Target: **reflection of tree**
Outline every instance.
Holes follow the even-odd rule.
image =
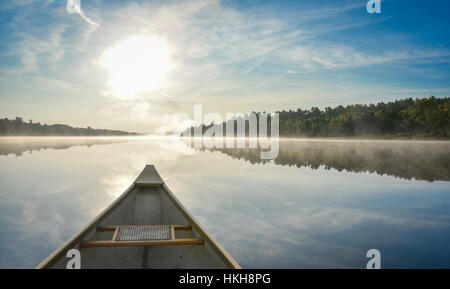
[[[315,169],[322,167],[328,170],[333,169],[358,173],[365,172],[394,176],[399,178],[431,181],[450,181],[450,142],[444,142],[374,141],[299,141],[281,140],[280,145],[280,150],[277,158],[273,161],[260,159],[260,149],[215,148],[210,151],[219,151],[236,159],[248,161],[252,164],[259,164],[272,163],[285,166],[308,167]]]
[[[73,138],[48,139],[46,138],[42,139],[34,138],[27,139],[19,138],[14,138],[10,139],[9,138],[5,139],[0,139],[0,155],[5,155],[14,154],[17,156],[21,156],[24,152],[29,151],[31,154],[33,151],[37,151],[49,149],[58,149],[60,150],[67,149],[74,146],[85,146],[89,147],[93,145],[109,144],[125,142],[127,140],[113,139],[87,139],[79,138],[81,139]]]

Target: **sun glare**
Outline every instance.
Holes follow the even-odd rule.
[[[146,91],[150,91],[158,88],[164,76],[170,69],[170,59],[168,50],[165,44],[157,38],[147,37],[133,37],[105,50],[102,56],[102,64],[109,72],[109,79],[108,84],[111,88],[113,93],[117,96],[125,98],[131,98],[139,92]]]

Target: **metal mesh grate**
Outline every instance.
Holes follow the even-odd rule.
[[[153,225],[151,226],[143,226],[123,227],[119,228],[117,236],[116,241],[130,241],[153,240],[171,240],[171,225]]]

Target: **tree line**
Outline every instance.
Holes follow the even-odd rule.
[[[90,127],[84,128],[80,128],[72,127],[68,125],[60,124],[46,125],[48,124],[33,123],[31,119],[29,122],[24,122],[22,117],[17,117],[14,119],[7,119],[9,118],[0,119],[0,136],[113,136],[136,135],[138,134],[118,130],[96,129]]]
[[[397,100],[392,102],[381,102],[377,104],[355,104],[344,106],[340,105],[334,108],[326,107],[322,110],[315,106],[310,109],[284,110],[279,112],[279,134],[283,137],[382,137],[393,138],[400,137],[439,138],[446,139],[450,138],[450,98],[438,98],[431,96],[427,98],[417,99],[409,98]],[[234,124],[236,136],[237,119],[245,119],[245,135],[248,135],[248,119],[239,117],[231,120]],[[212,124],[202,124],[203,133],[214,125]],[[269,113],[268,133],[270,134],[270,115]],[[257,120],[262,113],[255,113]],[[227,123],[222,123],[224,132]],[[190,127],[192,135],[195,128]],[[188,128],[184,133],[189,132]]]
[[[410,136],[444,138],[450,138],[450,98],[437,98],[432,96],[428,98],[416,99],[408,98],[391,102],[365,105],[357,104],[344,106],[340,105],[334,108],[326,107],[323,111],[316,107],[306,110],[299,109],[279,112],[280,120],[280,135],[285,136],[329,137],[348,136]]]

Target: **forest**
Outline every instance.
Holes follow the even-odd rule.
[[[84,128],[77,128],[62,124],[56,124],[50,125],[37,123],[33,123],[31,119],[29,122],[24,122],[22,117],[17,117],[11,120],[7,118],[0,119],[0,136],[113,136],[136,135],[138,134],[118,130],[94,129],[90,127]]]
[[[450,97],[438,98],[431,96],[427,98],[417,99],[409,98],[397,100],[392,102],[381,102],[377,104],[355,104],[344,106],[340,105],[334,108],[326,107],[322,110],[315,106],[310,109],[284,110],[279,112],[279,134],[283,137],[353,137],[388,138],[425,138],[446,139],[450,138]],[[202,125],[203,133],[214,124]],[[248,135],[248,121],[245,121],[245,134]],[[235,136],[237,124],[236,120],[240,118],[229,120],[235,122]],[[224,132],[227,124],[222,123]],[[261,113],[255,113],[258,119]],[[188,128],[183,134],[190,132]],[[195,129],[191,128],[192,135]],[[270,132],[270,121],[269,126],[268,132]]]
[[[375,105],[358,104],[343,106],[338,106],[334,108],[326,107],[323,111],[316,107],[306,110],[299,109],[279,112],[280,118],[280,135],[285,136],[329,137],[346,136],[410,136],[423,137],[450,138],[450,116],[449,112],[450,98],[437,98],[432,96],[428,98],[418,99],[407,98],[391,102],[381,102]]]

